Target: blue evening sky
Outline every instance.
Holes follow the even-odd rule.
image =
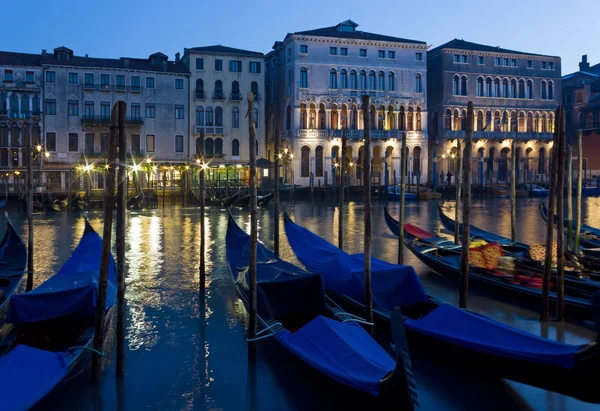
[[[591,64],[600,62],[600,43],[595,35],[595,19],[600,13],[600,0],[581,0],[574,2],[562,0],[506,0],[502,1],[432,0],[425,1],[389,0],[304,0],[300,1],[270,0],[237,1],[209,0],[34,0],[27,2],[3,1],[0,28],[0,50],[36,53],[64,45],[74,50],[75,54],[97,57],[145,57],[158,50],[172,57],[186,47],[220,44],[268,53],[274,41],[283,39],[286,33],[334,25],[349,18],[357,22],[360,30],[425,41],[434,47],[454,38],[523,51],[562,56],[563,75],[577,70],[581,55],[586,53]]]

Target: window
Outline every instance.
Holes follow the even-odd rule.
[[[496,66],[500,66],[501,64],[501,59],[499,57],[495,57],[494,60],[494,65]]]
[[[140,104],[138,103],[132,103],[131,106],[131,119],[133,120],[137,120],[141,119],[141,111]]]
[[[46,150],[49,151],[56,151],[56,133],[54,132],[47,132],[46,135]]]
[[[517,59],[513,59],[515,58],[511,59],[510,64],[511,67],[517,67]]]
[[[452,94],[455,95],[459,95],[460,87],[460,79],[458,75],[454,75],[453,79],[452,88]]]
[[[330,89],[337,89],[337,73],[335,69],[331,69],[330,71],[329,86]]]
[[[79,107],[78,102],[77,100],[69,100],[68,103],[68,115],[71,116],[77,116],[79,115],[78,108]]]
[[[522,78],[521,80],[519,80],[518,98],[525,98],[525,82]]]
[[[215,126],[214,125],[214,113],[212,107],[207,107],[206,111],[205,122],[206,126],[211,127]]]
[[[395,59],[395,51],[388,51],[388,58],[391,59]]]
[[[385,73],[382,71],[381,70],[378,74],[378,80],[377,89],[380,91],[385,91]]]
[[[546,100],[547,98],[547,85],[546,81],[542,81],[541,84],[541,98],[542,100]]]
[[[111,115],[110,104],[109,102],[101,102],[101,118],[104,119],[110,119]]]
[[[415,53],[415,60],[418,61],[422,61],[423,59],[423,54],[422,52],[419,52]]]
[[[259,62],[250,62],[249,67],[250,74],[251,73],[261,73],[261,63]]]
[[[467,77],[463,75],[461,78],[461,84],[460,95],[465,96],[467,96],[467,90],[468,92],[467,83]]]
[[[233,139],[232,144],[232,156],[234,156],[239,157],[240,153],[240,144],[238,139]]]
[[[93,87],[94,83],[94,74],[92,73],[85,73],[84,78],[84,87],[88,88]]]
[[[78,134],[76,133],[69,133],[68,136],[68,151],[71,152],[77,152],[78,150]]]
[[[323,168],[324,163],[323,150],[323,146],[319,146],[316,148],[315,159],[315,176],[318,177],[323,177],[323,172],[324,166]]]
[[[206,138],[205,141],[204,146],[205,144],[205,154],[209,155],[213,155],[214,153],[214,142],[212,138]]]
[[[359,86],[360,90],[366,90],[366,72],[363,70],[360,71],[359,80]]]
[[[145,147],[147,152],[155,152],[155,135],[151,134],[147,134],[149,135],[146,135],[146,142]]]
[[[496,97],[501,97],[500,90],[500,81],[497,77],[494,81],[494,92],[493,96]]]
[[[310,152],[310,148],[307,146],[303,146],[301,149],[301,177],[309,177],[310,169],[309,164],[310,166],[310,158],[309,160]]]
[[[176,105],[175,108],[175,119],[184,119],[184,106],[182,105]]]
[[[92,101],[86,101],[84,104],[85,110],[84,117],[90,119],[94,117],[94,102]]]
[[[542,61],[541,64],[541,69],[543,70],[547,69],[547,63],[546,61]]]
[[[197,57],[196,60],[196,70],[204,70],[204,59],[200,57]]]
[[[367,57],[367,49],[359,49],[359,56],[362,57]]]
[[[237,107],[233,107],[232,112],[232,128],[239,128],[239,110]]]
[[[215,126],[218,127],[223,127],[223,111],[222,107],[216,107],[215,110]]]
[[[532,99],[534,98],[533,87],[533,82],[530,80],[528,80],[527,83],[527,97],[528,99]]]
[[[417,73],[415,77],[415,92],[420,93],[424,92],[423,91],[422,82],[422,75],[419,73]]]
[[[229,71],[232,72],[242,72],[242,62],[238,60],[230,60],[230,66]]]
[[[510,97],[513,98],[517,98],[518,94],[517,93],[517,83],[516,79],[512,79],[511,81],[510,88]]]
[[[78,84],[78,73],[74,73],[70,72],[69,74],[68,72],[68,83],[71,84]]]
[[[548,69],[550,70],[554,70],[555,64],[554,66],[554,62],[548,62]]]
[[[108,89],[110,85],[110,75],[106,74],[101,74],[101,88],[106,89]]]
[[[255,81],[254,80],[251,84],[251,91],[254,95],[257,100],[259,96],[258,86],[258,83]]]
[[[368,81],[368,86],[369,90],[375,90],[376,88],[376,78],[374,70],[369,72]]]
[[[504,79],[502,83],[502,97],[504,98],[508,98],[509,96],[509,84],[508,79]]]
[[[123,75],[117,75],[116,78],[116,90],[119,91],[124,91],[125,89],[125,76]]]
[[[140,91],[141,85],[139,76],[132,76],[131,79],[131,91]]]
[[[223,140],[220,138],[216,138],[214,144],[214,154],[217,155],[222,155],[223,153]]]
[[[222,60],[220,59],[215,59],[214,62],[214,70],[217,71],[221,71],[223,70],[222,65]]]
[[[49,99],[45,101],[45,114],[48,115],[56,115],[56,100],[52,99],[52,100]]]
[[[26,71],[26,83],[34,83],[34,72],[32,71]]]
[[[479,97],[483,97],[484,93],[483,94],[484,88],[484,82],[482,77],[480,77],[477,79],[476,88],[476,96]]]
[[[155,81],[154,77],[146,77],[146,88],[150,89],[154,89],[155,87]]]
[[[183,148],[183,135],[176,135],[175,138],[175,152],[177,153],[181,153],[184,151]]]
[[[348,56],[348,48],[340,48],[340,55],[343,56]]]
[[[183,79],[175,79],[175,89],[179,89],[182,90],[184,85],[184,83]]]
[[[378,58],[385,58],[385,50],[379,50],[378,53]]]
[[[508,60],[509,62],[508,58],[503,58],[502,63],[503,66],[507,66],[509,65]]]
[[[337,55],[337,47],[330,47],[329,52],[330,55]]]
[[[484,65],[484,57],[482,56],[478,56],[477,61],[478,61],[478,65]]]
[[[196,126],[199,127],[200,127],[204,126],[204,110],[202,106],[198,106],[196,109]]]
[[[55,71],[46,71],[45,81],[49,83],[55,83],[56,75]]]
[[[145,111],[145,117],[148,118],[155,118],[155,104],[146,104]]]
[[[389,72],[388,75],[388,91],[394,91],[395,89],[395,76],[394,72]]]
[[[350,89],[354,89],[354,90],[358,88],[357,85],[357,74],[355,70],[351,70],[350,75]]]
[[[464,55],[454,55],[453,60],[454,63],[460,63],[464,64],[468,63],[468,56]]]
[[[13,80],[13,70],[5,70],[5,81],[10,82],[14,81]]]
[[[533,69],[533,60],[528,60],[527,63],[527,68],[529,69]]]
[[[302,88],[306,88],[308,87],[307,78],[307,69],[304,67],[303,66],[300,70],[300,82],[299,87]]]
[[[214,98],[224,99],[222,98],[224,98],[222,82],[221,80],[217,80],[215,81],[215,85]]]
[[[340,88],[345,89],[349,88],[348,87],[348,78],[347,71],[346,69],[342,69],[340,73]]]
[[[308,45],[300,45],[300,53],[303,54],[307,54],[308,52]]]

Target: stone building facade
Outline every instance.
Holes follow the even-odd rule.
[[[351,164],[347,172],[349,184],[360,184],[363,151],[363,127],[361,97],[366,94],[371,97],[371,110],[372,166],[374,182],[383,184],[386,174],[390,183],[400,170],[400,145],[401,133],[406,132],[410,159],[408,169],[413,182],[420,176],[422,182],[427,181],[427,102],[425,85],[427,81],[426,56],[428,46],[423,42],[358,31],[356,23],[348,20],[334,26],[288,34],[283,41],[275,43],[271,52],[266,56],[267,108],[267,138],[266,142],[267,158],[273,161],[275,154],[282,154],[284,167],[282,176],[286,181],[305,186],[309,185],[312,176],[315,185],[324,184],[327,175],[330,184],[336,171],[334,165],[339,161],[343,132],[347,138],[346,164]],[[276,132],[281,136],[280,153],[274,153],[273,143]]]
[[[474,43],[456,39],[428,51],[427,59],[428,79],[430,153],[430,170],[436,169],[433,179],[438,181],[449,172],[454,175],[456,171],[456,141],[465,137],[466,109],[468,101],[473,101],[475,110],[473,162],[474,182],[480,184],[493,184],[507,182],[510,168],[510,143],[516,136],[517,176],[519,182],[544,181],[548,178],[552,134],[554,129],[554,112],[561,100],[561,61],[559,57],[527,53]]]

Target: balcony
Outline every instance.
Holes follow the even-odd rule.
[[[85,83],[84,85],[84,89],[89,90],[94,90],[96,89],[96,85],[93,83]]]
[[[125,92],[126,90],[126,86],[123,84],[119,84],[115,86],[117,92]]]
[[[140,93],[141,91],[141,86],[139,85],[134,85],[130,86],[130,91],[133,93]]]
[[[82,124],[90,126],[99,125],[101,126],[106,125],[110,125],[111,121],[110,117],[104,116],[83,116],[81,119]],[[140,117],[127,117],[125,121],[125,125],[142,125],[145,121]]]
[[[221,91],[215,91],[213,94],[213,100],[224,100],[225,98],[225,94]]]
[[[224,127],[222,126],[195,126],[194,130],[194,134],[199,135],[203,133],[204,133],[205,137],[207,135],[223,135],[224,133]]]
[[[203,100],[207,97],[205,97],[205,92],[202,90],[196,90],[195,93],[195,99],[198,100]]]
[[[133,117],[129,116],[131,117],[127,117],[125,123],[127,125],[143,125],[144,123],[144,122],[143,118],[139,117]]]
[[[330,130],[326,129],[302,129],[298,130],[298,136],[302,138],[328,138],[330,133]]]
[[[496,141],[500,141],[515,138],[515,132],[500,132],[478,131],[473,131],[473,140],[482,139]],[[531,140],[552,141],[553,137],[552,133],[522,132],[517,133],[517,139],[523,141]],[[444,132],[444,136],[449,139],[461,138],[462,139],[466,138],[466,131],[457,130],[453,131],[447,130]]]
[[[239,92],[232,92],[230,97],[231,101],[241,101],[243,98],[241,93]]]

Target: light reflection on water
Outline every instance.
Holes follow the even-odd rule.
[[[117,390],[113,365],[106,371],[100,387],[102,401],[92,395],[95,388],[85,380],[57,405],[56,409],[219,409],[228,410],[265,409],[354,409],[371,404],[369,399],[339,387],[309,370],[271,340],[260,341],[256,366],[249,367],[246,338],[247,314],[235,291],[225,260],[225,234],[227,226],[227,212],[210,208],[206,214],[206,247],[207,289],[204,298],[198,297],[200,213],[194,207],[128,213],[126,298],[127,330],[126,376]],[[503,380],[485,378],[431,362],[427,355],[413,346],[415,369],[423,409],[482,409],[481,404],[493,404],[504,409],[587,409],[588,405],[567,397]],[[35,286],[52,275],[68,257],[83,232],[84,224],[80,214],[59,213],[35,218]],[[537,320],[537,307],[519,306],[498,300],[495,295],[472,286],[468,305],[474,310],[531,332],[572,343],[587,342],[595,336],[591,329],[569,322],[562,327],[552,323],[544,328]],[[282,207],[298,222],[337,245],[337,204],[283,203]],[[474,201],[472,213],[473,224],[506,236],[510,233],[509,202],[504,199]],[[517,204],[518,238],[529,243],[544,241],[544,225],[539,215],[539,199],[519,199]],[[390,235],[384,222],[381,203],[373,202],[373,255],[391,262],[396,262],[398,240]],[[405,251],[405,262],[415,266],[429,293],[453,304],[457,299],[456,281],[430,273],[409,251]],[[363,252],[363,204],[351,201],[345,211],[345,250],[352,253]],[[406,205],[406,221],[433,231],[442,229],[433,201]],[[272,210],[258,210],[259,240],[268,247],[272,246]],[[600,217],[593,211],[600,203],[599,199],[589,198],[584,206],[584,222],[600,227]],[[283,224],[280,220],[282,258],[298,264],[285,238]],[[249,230],[249,212],[233,210],[233,214],[242,228]],[[20,233],[27,233],[24,215],[11,212],[11,217]],[[101,214],[92,213],[89,218],[96,230],[102,234]],[[444,211],[453,214],[453,201],[446,201]],[[398,216],[398,204],[390,203],[391,214]]]

